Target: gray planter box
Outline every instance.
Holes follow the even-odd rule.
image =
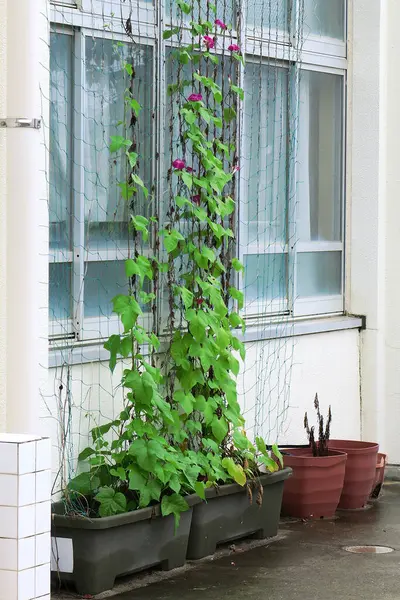
[[[165,571],[185,564],[193,507],[200,499],[194,495],[186,498],[191,508],[181,515],[179,528],[175,534],[173,516],[161,517],[159,505],[111,517],[92,519],[61,515],[64,509],[61,503],[53,505],[52,534],[56,539],[53,543],[53,560],[56,559],[54,549],[57,544],[61,547],[62,538],[69,538],[72,542],[71,572],[58,571],[53,576],[64,582],[73,584],[80,595],[94,595],[112,588],[116,577],[132,573],[158,565]]]
[[[193,507],[193,514],[187,555],[187,559],[199,559],[214,553],[218,544],[246,537],[252,536],[260,539],[275,536],[278,530],[284,482],[293,473],[289,467],[275,473],[260,476],[260,482],[263,487],[263,500],[260,507],[256,502],[256,491],[252,503],[250,502],[245,489],[236,484],[224,485],[217,489],[211,489],[206,492],[207,502],[199,504]]]

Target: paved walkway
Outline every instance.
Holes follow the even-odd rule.
[[[390,483],[385,486],[382,499],[371,508],[365,511],[342,513],[339,518],[329,521],[284,523],[281,527],[281,537],[275,542],[266,546],[260,546],[245,552],[238,546],[223,558],[199,562],[194,568],[186,568],[170,578],[114,596],[115,600],[297,600],[400,600],[400,483]],[[344,551],[344,546],[372,544],[394,547],[395,552],[388,554],[351,554]]]

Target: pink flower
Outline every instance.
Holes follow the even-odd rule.
[[[200,205],[201,197],[198,193],[197,195],[192,196],[191,198],[194,204],[195,203],[196,205]]]
[[[228,50],[232,52],[238,52],[240,51],[240,47],[236,44],[232,44],[228,46]]]
[[[188,101],[191,102],[198,102],[202,101],[203,98],[201,94],[192,94],[188,97]]]
[[[201,306],[200,305],[204,302],[204,299],[201,297],[199,298],[197,298],[196,301],[197,305]]]
[[[232,167],[232,173],[235,173],[239,171],[240,170],[240,166],[236,165]]]
[[[177,170],[183,170],[185,167],[185,161],[181,159],[175,159],[172,164],[173,168]]]
[[[188,166],[184,169],[189,173],[192,173],[193,172],[193,168]]]
[[[215,25],[220,27],[221,29],[225,30],[227,29],[227,25],[222,21],[220,19],[216,19],[215,21]]]
[[[211,49],[213,49],[215,46],[215,39],[208,35],[204,35],[203,38],[205,44],[208,50]]]

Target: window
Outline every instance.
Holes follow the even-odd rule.
[[[245,314],[248,320],[283,315],[302,316],[342,312],[344,289],[344,174],[346,39],[346,0],[251,0],[237,22],[234,1],[217,1],[219,16],[234,26],[231,41],[235,41],[238,22],[242,33],[240,44],[247,57],[240,83],[246,94],[240,121],[240,162],[237,254],[247,268],[239,283],[245,294]],[[109,154],[110,137],[121,133],[121,123],[130,133],[124,100],[127,83],[122,65],[127,57],[135,66],[135,95],[143,107],[138,121],[137,150],[142,178],[152,193],[153,201],[138,208],[147,217],[155,206],[164,215],[168,190],[164,178],[175,133],[167,128],[169,110],[166,89],[173,72],[165,67],[172,41],[160,39],[156,18],[158,11],[151,1],[135,0],[136,11],[131,10],[133,0],[82,0],[80,11],[58,5],[52,10],[51,61],[50,186],[50,314],[52,335],[87,340],[107,337],[118,325],[111,312],[111,298],[126,288],[124,261],[130,252],[126,207],[117,183],[124,179],[124,167]],[[175,22],[174,3],[165,2],[165,23]],[[130,16],[134,43],[126,37],[122,23]],[[196,5],[204,17],[208,11],[206,1]]]

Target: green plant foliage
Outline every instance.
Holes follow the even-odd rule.
[[[204,500],[208,487],[235,482],[242,486],[259,477],[261,463],[270,471],[279,469],[259,437],[254,448],[243,430],[244,422],[238,401],[236,380],[246,349],[235,333],[246,326],[239,313],[243,305],[243,294],[234,285],[234,272],[242,272],[244,267],[234,256],[234,183],[237,164],[235,137],[238,104],[243,101],[244,91],[231,83],[224,91],[216,74],[217,57],[214,53],[214,24],[191,21],[193,39],[189,45],[181,44],[174,56],[182,66],[194,64],[193,78],[181,79],[167,88],[179,108],[180,143],[184,156],[190,157],[191,169],[183,159],[172,157],[169,168],[173,189],[170,204],[173,220],[160,230],[157,217],[147,218],[135,212],[135,200],[138,194],[149,202],[152,196],[138,173],[138,158],[133,140],[120,136],[112,136],[110,150],[126,160],[128,178],[118,185],[131,210],[130,223],[136,252],[126,261],[126,275],[130,282],[130,292],[113,298],[113,309],[123,324],[123,334],[113,334],[104,346],[110,353],[109,366],[113,372],[119,360],[125,360],[121,384],[125,391],[124,407],[117,419],[92,429],[92,445],[81,452],[79,459],[84,471],[71,481],[66,492],[71,496],[82,495],[87,498],[90,515],[104,517],[160,503],[162,516],[173,515],[177,529],[181,513],[189,509],[185,496],[195,493]],[[161,345],[156,331],[147,331],[141,321],[143,303],[155,310],[156,282],[165,272],[170,300],[169,328],[162,362],[154,355]],[[140,106],[128,89],[125,103],[134,123],[140,117]],[[236,52],[227,57],[235,81],[243,55]],[[138,247],[154,239],[154,257],[139,254]],[[181,37],[181,26],[164,31],[163,39]],[[177,0],[177,9],[186,14],[192,14],[192,4]],[[188,235],[181,234],[180,223],[189,223]],[[133,65],[125,64],[126,73],[134,79]],[[277,448],[273,452],[282,465],[282,458]],[[185,266],[176,276],[178,262]],[[160,261],[159,252],[166,254],[166,259]],[[149,359],[144,358],[144,348],[148,349]]]

